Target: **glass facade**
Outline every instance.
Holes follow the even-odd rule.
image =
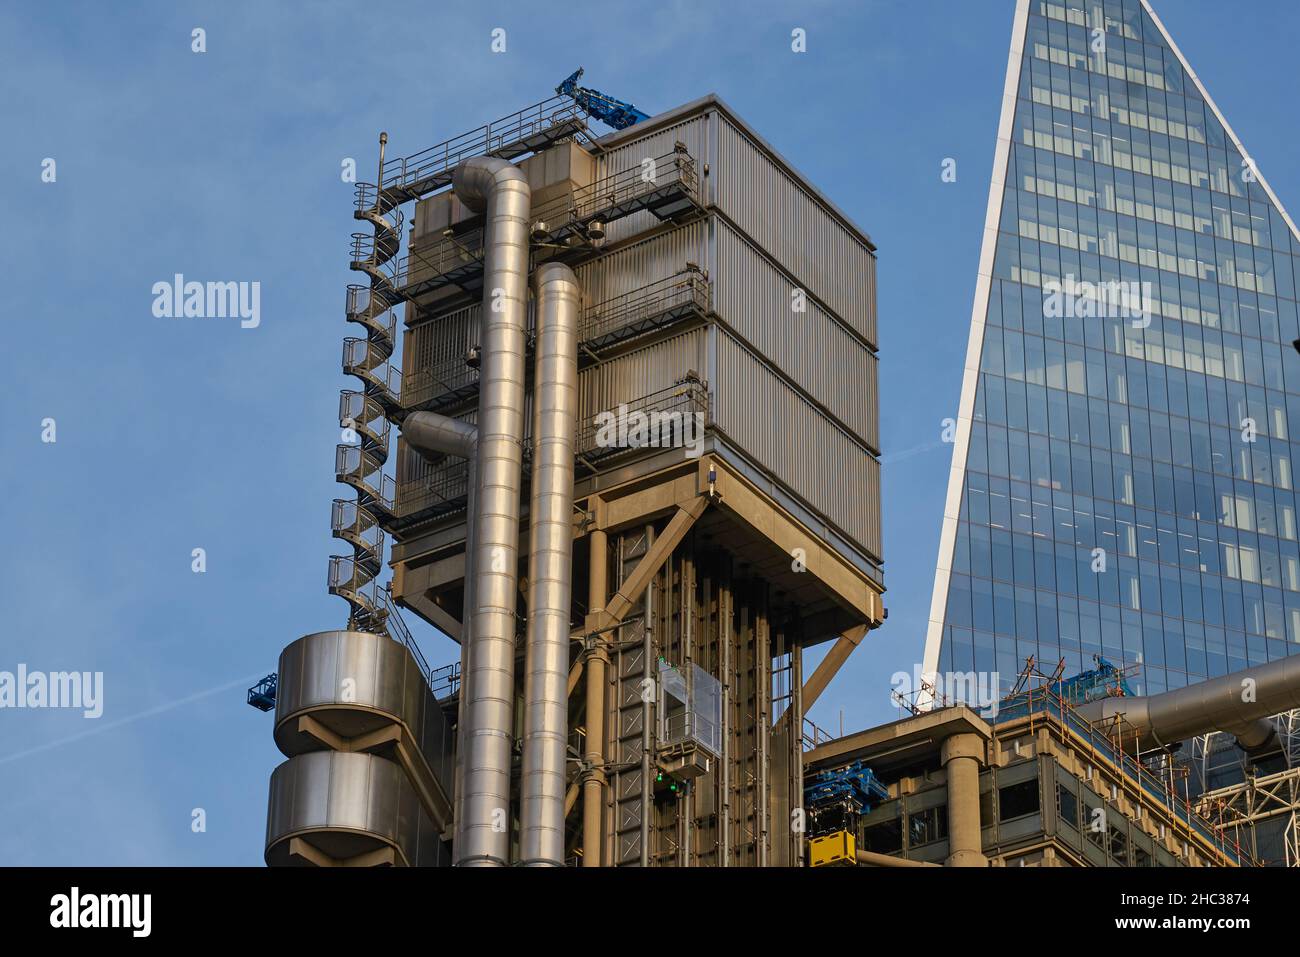
[[[944,672],[996,672],[1006,690],[1030,654],[1049,672],[1063,656],[1067,676],[1093,666],[1092,654],[1139,668],[1134,691],[1156,693],[1300,651],[1300,551],[1293,455],[1300,442],[1300,357],[1296,351],[1300,245],[1288,221],[1140,0],[1029,0],[1025,31],[973,402],[960,413],[969,420],[958,520],[946,528],[926,664]]]

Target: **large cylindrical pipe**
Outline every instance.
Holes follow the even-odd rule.
[[[477,468],[472,538],[473,552],[467,556],[466,573],[472,577],[473,608],[467,614],[471,636],[462,695],[464,706],[464,745],[462,818],[458,823],[454,857],[460,866],[500,866],[509,863],[510,766],[512,746],[519,523],[525,395],[525,356],[528,262],[528,221],[532,193],[521,170],[500,158],[480,157],[461,163],[453,173],[453,191],[469,208],[486,213]]]
[[[901,858],[875,852],[857,849],[855,855],[857,863],[864,866],[895,867],[935,867],[940,865],[928,862]]]
[[[1268,745],[1268,737],[1259,723],[1261,719],[1300,707],[1300,656],[1292,656],[1152,696],[1106,698],[1078,707],[1079,716],[1103,725],[1121,716],[1121,740],[1125,750],[1134,751],[1171,746],[1193,737],[1214,731],[1236,734],[1246,749],[1257,751]]]
[[[473,597],[473,577],[468,568],[469,556],[474,553],[473,542],[478,434],[477,426],[436,413],[420,411],[409,414],[402,423],[402,433],[408,445],[430,461],[435,463],[449,455],[465,458],[467,462],[466,541],[465,547],[466,567],[464,578],[461,631],[461,671],[456,730],[456,764],[453,776],[453,826],[458,829],[463,818],[465,738],[466,719],[465,714],[469,668],[468,656],[471,640]],[[459,843],[453,831],[454,846]]]
[[[986,867],[988,862],[983,854],[979,802],[979,780],[980,766],[984,758],[984,743],[978,735],[967,733],[954,735],[942,741],[941,756],[947,778],[949,854],[945,862],[946,866],[969,867]]]
[[[572,527],[577,399],[577,350],[580,295],[576,277],[568,266],[553,263],[541,266],[535,273],[536,335],[530,542],[521,796],[520,861],[529,866],[563,866],[565,846],[564,807],[566,788],[568,646],[571,620],[573,531]]]
[[[584,760],[588,767],[583,783],[583,867],[599,867],[602,863],[604,792],[604,755],[605,693],[607,656],[602,645],[590,651],[586,669],[586,727]],[[608,556],[607,533],[602,529],[593,529],[588,537],[590,545],[588,609],[590,616],[604,610],[607,598],[607,578]]]

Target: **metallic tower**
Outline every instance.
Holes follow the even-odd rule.
[[[803,714],[853,648],[882,620],[874,245],[718,98],[710,96],[603,136],[592,134],[579,103],[560,95],[408,157],[382,160],[377,184],[358,188],[358,214],[376,233],[354,237],[354,264],[372,285],[350,292],[349,312],[368,332],[345,352],[345,368],[366,386],[345,410],[361,440],[340,450],[339,477],[359,492],[340,519],[355,557],[332,560],[331,588],[351,602],[351,630],[301,638],[282,656],[276,739],[289,758],[273,777],[266,858],[274,863],[715,866],[799,863],[805,842],[792,822],[802,794]],[[393,606],[406,608],[461,644],[461,666],[430,675]],[[805,682],[802,649],[834,640],[827,660]],[[393,538],[391,592],[376,587],[385,534]],[[389,425],[399,425],[396,475],[383,472]],[[405,305],[400,374],[393,366],[397,304]],[[398,255],[406,204],[413,204],[406,255]],[[397,674],[408,698],[389,693]]]

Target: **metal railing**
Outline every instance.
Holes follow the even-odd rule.
[[[344,373],[361,378],[382,392],[391,405],[399,405],[402,386],[402,375],[399,369],[387,361],[392,352],[373,340],[349,337],[344,340],[342,365]]]
[[[834,735],[818,726],[810,719],[805,716],[803,720],[803,728],[801,737],[803,750],[808,751],[835,739]]]
[[[699,379],[688,378],[672,386],[601,412],[579,430],[577,437],[577,450],[580,457],[588,461],[641,449],[679,447],[688,444],[686,430],[702,429],[709,421],[709,398],[707,385]],[[645,428],[640,427],[644,418]]]
[[[384,543],[384,534],[375,517],[354,499],[336,499],[332,501],[331,518],[331,528],[335,536],[350,542],[359,543],[363,551],[353,557],[363,564],[369,562],[368,572],[375,575],[382,561],[382,551]]]
[[[400,301],[400,297],[394,296],[391,300],[383,294],[382,290],[376,290],[370,287],[353,284],[347,287],[347,296],[345,310],[348,320],[373,328],[391,340],[395,340],[397,316],[390,311],[395,303]]]
[[[411,653],[427,684],[432,687],[431,670],[425,658],[406,625],[391,595],[391,583],[378,591],[379,607],[384,615],[384,623],[390,637],[402,643]]]
[[[376,399],[361,392],[353,390],[340,390],[339,421],[341,428],[366,435],[375,443],[386,448],[391,426],[384,409]]]
[[[388,511],[392,511],[395,489],[395,479],[382,472],[383,461],[372,454],[365,452],[361,446],[336,446],[336,479],[364,491],[383,508]]]
[[[575,219],[585,220],[627,204],[635,204],[638,209],[643,205],[637,201],[659,191],[678,190],[693,199],[699,195],[699,180],[694,159],[681,147],[666,154],[643,161],[641,165],[617,172],[574,190],[569,201]]]
[[[538,134],[551,134],[542,142],[548,142],[586,130],[585,117],[580,107],[568,96],[557,95],[413,154],[387,161],[381,169],[385,192],[410,194],[404,198],[414,198],[423,187],[436,187],[440,180],[449,181],[450,174],[461,161],[483,155],[521,154],[532,150],[531,140]],[[512,154],[512,146],[522,147]]]
[[[1223,831],[1198,814],[1189,802],[1179,796],[1100,728],[1079,716],[1070,704],[1047,687],[1030,689],[1012,696],[1001,704],[995,723],[1028,717],[1032,728],[1037,719],[1044,717],[1081,739],[1095,756],[1100,756],[1117,768],[1151,798],[1166,807],[1174,817],[1233,862],[1242,865],[1252,865],[1253,861],[1240,845],[1229,841]]]
[[[403,382],[403,403],[409,410],[437,398],[472,393],[479,379],[479,370],[468,365],[463,358],[453,358],[412,372]]]
[[[468,460],[448,458],[436,471],[423,479],[403,483],[397,495],[397,514],[403,518],[433,509],[452,511],[464,505],[468,492]]]
[[[695,161],[680,144],[672,152],[644,160],[642,165],[612,173],[532,211],[532,219],[546,224],[542,240],[560,245],[571,237],[585,235],[589,225],[597,220],[607,223],[645,209],[656,211],[663,218],[691,208],[699,208],[699,179]]]
[[[589,306],[584,310],[579,333],[580,340],[586,348],[596,348],[631,336],[620,333],[638,334],[667,324],[682,314],[705,314],[711,309],[711,285],[701,272],[695,269],[687,269],[670,277]]]
[[[396,267],[393,255],[381,257],[376,254],[377,244],[376,237],[372,234],[358,232],[351,235],[350,249],[351,262],[371,275],[379,277],[391,285]]]
[[[397,261],[391,278],[394,286],[406,297],[413,298],[480,272],[484,263],[484,231],[480,226],[463,232],[444,236],[433,242],[412,248],[408,254]]]
[[[459,691],[461,675],[461,667],[459,661],[433,670],[430,674],[429,684],[435,698],[440,700],[455,694]]]

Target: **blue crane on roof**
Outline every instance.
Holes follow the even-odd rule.
[[[624,129],[638,122],[649,119],[649,115],[644,113],[631,104],[621,101],[595,90],[579,86],[577,81],[583,76],[584,68],[580,68],[555,88],[557,93],[571,97],[591,116],[618,130]]]

